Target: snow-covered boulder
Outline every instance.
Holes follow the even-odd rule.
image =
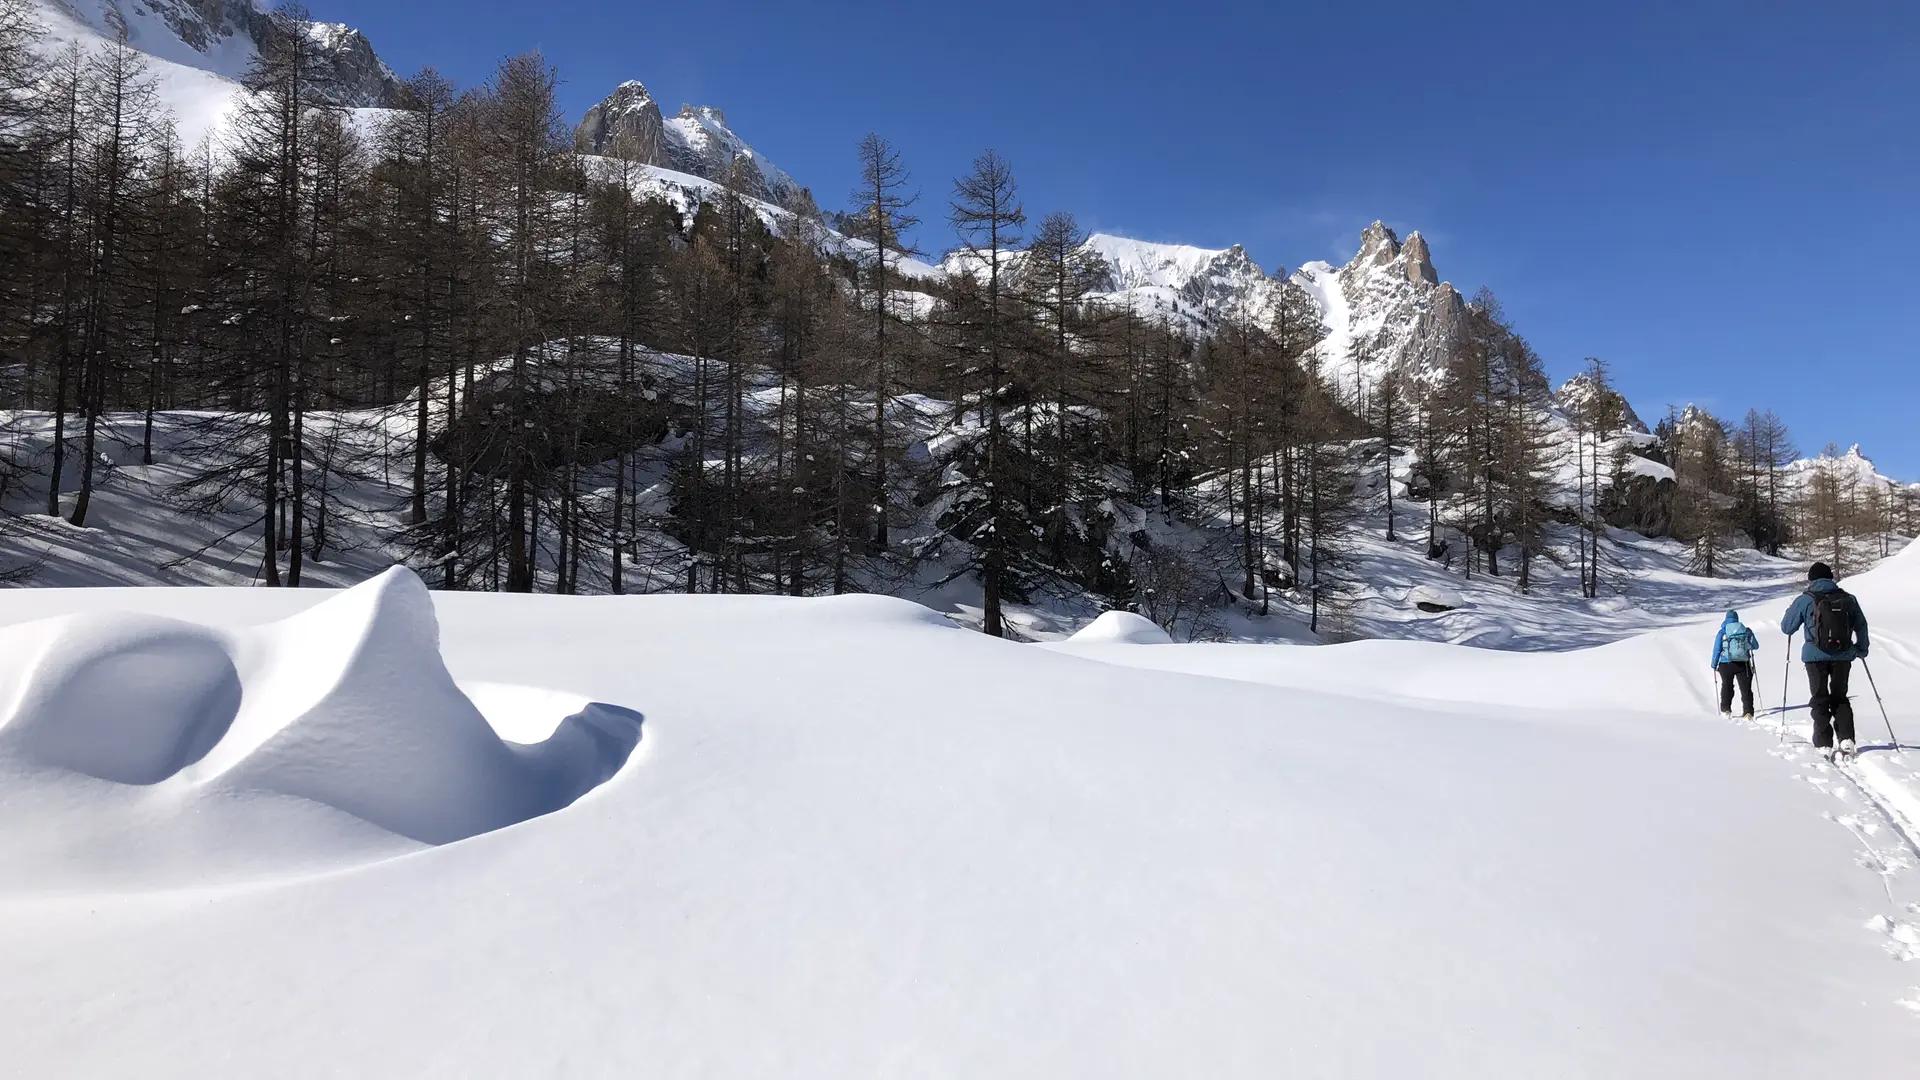
[[[1431,585],[1420,585],[1409,591],[1406,602],[1422,611],[1436,613],[1454,610],[1466,606],[1465,598],[1458,592],[1446,587]]]
[[[1091,623],[1066,639],[1075,644],[1126,644],[1147,645],[1171,643],[1172,639],[1164,629],[1152,621],[1136,613],[1120,611],[1110,611],[1102,614]]]

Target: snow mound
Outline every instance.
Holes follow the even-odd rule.
[[[1406,603],[1424,611],[1437,612],[1455,610],[1466,606],[1466,601],[1460,593],[1450,588],[1434,585],[1421,585],[1413,588],[1407,594]]]
[[[1091,623],[1068,638],[1069,642],[1084,644],[1098,644],[1109,643],[1147,645],[1171,643],[1172,639],[1164,629],[1152,621],[1136,613],[1120,611],[1109,611],[1102,614]]]
[[[560,698],[572,711],[538,744],[506,742],[455,683],[440,657],[438,625],[428,590],[413,572],[397,568],[280,623],[229,633],[153,616],[93,612],[22,625],[0,633],[0,766],[13,772],[74,774],[117,784],[163,787],[169,801],[240,802],[287,797],[321,805],[416,843],[447,844],[561,809],[614,775],[641,738],[640,714],[616,706]]]

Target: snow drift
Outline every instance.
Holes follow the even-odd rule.
[[[615,706],[589,702],[559,722],[545,741],[527,746],[504,741],[453,681],[439,655],[437,622],[429,592],[412,572],[397,568],[290,619],[260,627],[223,631],[154,615],[86,612],[5,628],[0,638],[0,772],[33,776],[36,789],[60,786],[59,773],[151,789],[147,803],[224,805],[264,796],[306,800],[417,843],[442,845],[564,808],[619,770],[640,738],[640,715]]]
[[[1169,644],[1173,639],[1163,628],[1149,619],[1132,612],[1107,611],[1067,639],[1069,643]]]

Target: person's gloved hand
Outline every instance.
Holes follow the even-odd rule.
[[[1867,658],[1869,654],[1869,647],[1864,644],[1857,646],[1856,652],[1858,657],[1863,660]]]

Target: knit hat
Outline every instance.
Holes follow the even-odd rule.
[[[1833,580],[1834,576],[1831,567],[1821,562],[1816,562],[1809,568],[1808,581],[1821,580]]]

